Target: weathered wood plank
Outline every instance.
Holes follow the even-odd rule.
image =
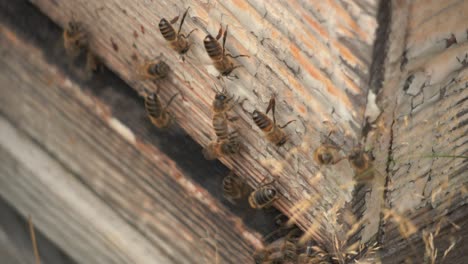
[[[17,211],[8,204],[0,196],[0,254],[3,263],[14,264],[28,264],[35,263],[35,259],[33,251],[31,237],[27,220],[20,215]],[[41,263],[62,264],[72,264],[76,263],[54,244],[49,241],[39,230],[35,229],[35,234]]]
[[[60,25],[65,25],[72,17],[83,22],[89,30],[91,38],[91,48],[112,69],[137,89],[143,85],[154,90],[153,84],[143,83],[136,79],[135,68],[142,63],[142,58],[151,58],[162,52],[173,71],[170,80],[158,83],[162,86],[162,97],[165,101],[177,91],[182,91],[183,100],[174,104],[172,108],[181,127],[204,147],[214,138],[211,126],[210,105],[214,94],[212,90],[215,72],[202,45],[202,40],[208,32],[215,35],[221,22],[230,26],[227,47],[234,54],[247,54],[252,57],[237,60],[245,67],[235,70],[240,79],[232,81],[226,80],[216,85],[227,86],[230,93],[241,97],[242,105],[233,109],[240,120],[236,124],[241,132],[245,151],[234,157],[220,159],[229,167],[235,170],[254,187],[265,178],[276,178],[283,197],[276,205],[288,214],[292,205],[308,196],[317,195],[322,198],[305,216],[299,217],[299,222],[304,228],[312,224],[313,215],[330,209],[336,201],[350,201],[352,189],[349,183],[352,178],[348,164],[324,170],[319,181],[309,182],[320,169],[311,159],[312,152],[320,143],[320,137],[327,134],[332,128],[336,133],[331,137],[347,151],[358,142],[367,95],[368,68],[370,64],[376,13],[376,1],[329,1],[327,6],[321,3],[311,4],[305,1],[273,2],[266,5],[258,1],[191,2],[182,4],[174,2],[80,1],[57,1],[31,1]],[[278,114],[279,124],[291,119],[297,119],[296,123],[286,129],[291,136],[291,144],[282,149],[278,149],[265,141],[248,114],[255,109],[265,109],[272,92],[278,92]],[[161,17],[171,18],[182,12],[187,6],[191,7],[183,32],[198,28],[192,38],[194,44],[185,63],[180,63],[177,55],[172,52],[158,31],[157,24]],[[138,61],[131,59],[137,55]]]
[[[423,234],[433,233],[438,254],[437,261],[441,261],[444,252],[454,240],[456,246],[448,256],[447,263],[463,263],[467,261],[460,252],[467,249],[460,237],[466,237],[466,233],[455,230],[450,223],[456,223],[461,227],[466,225],[468,193],[468,154],[466,116],[468,105],[468,72],[467,63],[460,63],[468,53],[467,36],[459,33],[467,28],[466,17],[466,1],[392,1],[391,6],[392,14],[385,66],[385,80],[378,96],[377,104],[383,112],[375,124],[378,129],[370,133],[368,141],[372,142],[376,159],[375,168],[385,179],[385,201],[378,204],[383,216],[388,216],[381,222],[378,238],[382,245],[382,260],[391,263],[400,263],[404,261],[421,262],[428,250],[424,249],[430,242],[422,240]],[[452,33],[457,36],[457,42],[449,45],[441,44],[441,40]],[[370,239],[375,232],[369,232],[365,239]],[[388,162],[382,162],[384,156],[389,156]],[[445,230],[436,237],[437,229]]]
[[[31,45],[26,44],[13,33],[2,25],[1,29],[2,63],[0,111],[3,115],[2,132],[2,159],[9,159],[1,164],[12,164],[17,166],[3,166],[1,194],[25,215],[32,212],[39,228],[45,231],[75,259],[84,263],[152,263],[156,262],[197,263],[209,261],[244,262],[251,258],[252,244],[259,247],[259,241],[242,225],[240,220],[229,213],[203,190],[185,178],[174,163],[156,149],[141,142],[108,111],[100,102],[81,91],[54,66],[46,62],[41,51]],[[31,148],[31,153],[23,151]],[[7,89],[13,85],[18,88]]]

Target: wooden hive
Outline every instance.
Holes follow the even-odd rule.
[[[275,179],[281,197],[274,205],[329,252],[351,253],[359,248],[379,243],[381,259],[390,263],[427,256],[428,234],[432,233],[440,253],[450,246],[437,238],[456,241],[447,258],[460,259],[464,245],[456,239],[466,235],[453,233],[450,226],[465,226],[467,191],[466,139],[467,51],[466,1],[429,2],[413,1],[390,2],[345,0],[319,1],[277,1],[267,4],[261,1],[186,2],[172,1],[56,1],[32,0],[33,4],[62,28],[72,19],[84,23],[90,37],[90,48],[104,64],[138,92],[160,88],[160,96],[164,102],[176,93],[181,94],[171,106],[179,127],[204,148],[214,137],[211,120],[211,105],[215,86],[224,87],[241,102],[233,110],[242,140],[242,152],[231,157],[224,157],[219,160],[255,188],[263,181]],[[16,165],[3,167],[0,194],[24,215],[34,214],[39,228],[76,260],[85,263],[211,263],[250,263],[254,249],[262,247],[259,237],[200,186],[153,142],[148,120],[120,112],[118,103],[104,98],[116,92],[109,90],[90,92],[86,85],[72,79],[35,44],[18,34],[11,24],[2,22],[2,83],[0,112],[2,119],[2,163]],[[340,155],[345,156],[357,145],[373,154],[372,180],[362,184],[355,181],[355,171],[346,159],[332,166],[320,166],[312,159],[313,151],[327,139],[341,147]],[[242,66],[234,71],[237,79],[217,78],[218,74],[204,50],[203,39],[208,34],[216,35],[220,24],[229,26],[227,48],[233,55],[244,54],[251,56],[235,60]],[[278,124],[297,120],[286,128],[290,141],[281,149],[269,143],[252,121],[253,109],[264,111],[272,94],[276,94]],[[156,28],[162,16],[170,20],[191,6],[182,31],[186,33],[193,29],[191,49],[183,63]],[[155,84],[138,78],[136,71],[144,62],[161,54],[171,69],[170,77]],[[354,213],[352,220],[342,218],[349,212]],[[166,133],[181,133],[176,126]],[[20,9],[9,8],[10,16]],[[58,229],[72,222],[72,228]]]

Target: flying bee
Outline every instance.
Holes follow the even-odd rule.
[[[226,52],[225,47],[226,39],[227,37],[228,27],[227,25],[223,34],[222,26],[221,24],[218,34],[215,38],[209,34],[205,37],[204,42],[204,46],[209,56],[213,62],[215,68],[219,71],[222,76],[230,76],[233,70],[242,66],[240,65],[235,65],[233,59],[239,57],[250,57],[247,55],[240,55],[234,56],[231,54]],[[223,35],[223,42],[222,47],[218,41],[221,37]]]
[[[343,159],[339,157],[339,147],[336,146],[331,144],[323,144],[317,148],[314,152],[313,157],[316,162],[320,165],[326,165],[335,164],[342,160]]]
[[[275,111],[275,95],[270,100],[269,104],[266,110],[266,114],[264,114],[254,109],[252,116],[255,123],[264,133],[267,139],[271,142],[277,146],[281,146],[285,144],[288,140],[288,135],[284,132],[283,128],[284,128],[288,125],[297,120],[292,120],[288,122],[283,126],[279,126],[276,124]],[[273,121],[266,115],[271,109],[272,111]]]
[[[174,99],[178,94],[173,95],[170,99],[165,107],[163,107],[158,97],[157,93],[149,93],[145,98],[145,108],[148,116],[151,121],[156,127],[161,128],[165,128],[169,126],[173,120],[173,116],[167,111],[167,109]]]
[[[246,194],[247,186],[243,180],[238,176],[231,172],[225,177],[224,178],[222,183],[223,187],[223,194],[226,199],[233,203],[233,201],[241,198]]]
[[[88,48],[88,35],[83,24],[79,22],[73,20],[69,21],[63,32],[63,41],[65,50],[68,56],[73,59],[77,57],[81,52],[83,50]]]
[[[259,188],[255,190],[250,194],[248,199],[249,203],[252,208],[257,209],[268,208],[272,203],[278,199],[279,199],[278,193],[276,189],[273,184],[274,184],[275,180],[274,180],[269,183],[264,184],[259,187]]]
[[[137,73],[141,79],[148,80],[157,80],[165,78],[169,74],[170,70],[170,68],[164,61],[157,59],[146,61],[145,64],[141,65],[137,72]]]
[[[228,134],[228,140],[217,141],[217,140],[210,143],[207,147],[203,149],[203,154],[206,160],[213,160],[220,157],[232,155],[238,153],[240,149],[238,130],[234,130]]]
[[[191,30],[187,36],[180,33],[187,14],[190,7],[184,13],[180,24],[177,33],[171,25],[178,21],[179,16],[177,16],[169,22],[164,18],[160,19],[159,26],[160,31],[163,36],[170,44],[171,48],[177,52],[178,54],[182,55],[182,59],[184,60],[184,54],[187,53],[190,48],[191,44],[188,40],[189,36],[197,29]]]

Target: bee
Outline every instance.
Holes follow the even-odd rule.
[[[247,187],[244,181],[238,176],[231,172],[225,177],[224,178],[222,183],[223,187],[223,194],[226,199],[232,202],[235,200],[242,198],[245,194],[247,189]]]
[[[317,148],[314,152],[313,157],[316,162],[321,165],[326,165],[335,164],[342,160],[343,159],[339,157],[339,147],[336,146],[331,144],[323,144]]]
[[[295,263],[297,263],[296,262],[298,258],[298,248],[297,244],[299,238],[302,233],[299,228],[293,228],[288,234],[285,238],[282,246],[281,249],[282,254],[285,261],[289,261]]]
[[[157,80],[165,78],[169,74],[170,70],[170,67],[163,61],[158,59],[154,59],[146,62],[142,65],[140,67],[138,70],[138,74],[141,79],[148,80]]]
[[[278,199],[279,199],[278,192],[274,186],[273,183],[274,185],[275,180],[274,180],[269,183],[264,184],[259,187],[259,188],[255,190],[250,194],[248,199],[249,203],[252,208],[257,209],[268,208],[272,203]]]
[[[267,249],[263,248],[265,249],[257,250],[256,250],[253,256],[255,263],[256,264],[261,264],[268,263],[268,261],[270,253]]]
[[[214,99],[212,105],[213,112],[214,112],[212,120],[212,124],[216,134],[218,141],[227,140],[229,132],[228,125],[228,121],[233,121],[237,119],[233,117],[228,119],[226,112],[233,108],[235,104],[231,102],[233,98],[228,96],[225,89],[221,91],[217,91]]]
[[[297,120],[292,120],[288,122],[283,126],[279,126],[276,124],[275,111],[275,95],[270,100],[269,104],[266,110],[266,113],[264,114],[254,109],[252,116],[255,123],[264,133],[267,139],[271,142],[277,146],[281,146],[285,144],[288,140],[288,136],[283,130],[284,127]],[[272,109],[273,121],[266,115]]]
[[[234,130],[228,134],[228,139],[220,141],[217,140],[210,143],[207,147],[203,149],[203,154],[206,160],[213,160],[220,157],[232,155],[238,153],[240,149],[238,130]]]
[[[215,68],[219,71],[222,76],[229,76],[235,68],[241,67],[241,65],[235,65],[232,59],[239,57],[250,57],[247,55],[240,55],[234,56],[231,54],[226,52],[225,47],[226,37],[227,39],[228,25],[223,33],[222,25],[221,24],[218,34],[215,38],[209,34],[205,37],[204,42],[204,46],[206,51],[213,62]],[[221,37],[223,35],[223,42],[222,47],[218,41]]]
[[[160,19],[159,26],[160,31],[163,36],[170,44],[171,48],[177,52],[178,54],[183,55],[187,53],[190,48],[191,44],[187,40],[189,37],[196,29],[190,31],[188,35],[186,36],[180,33],[183,24],[187,14],[190,7],[184,13],[180,24],[177,33],[171,25],[178,21],[179,16],[177,16],[169,22],[164,18]],[[182,59],[184,60],[184,58],[182,55]]]
[[[165,128],[169,126],[173,120],[173,116],[167,111],[167,109],[174,99],[178,94],[173,95],[170,99],[165,107],[162,107],[162,105],[157,94],[158,93],[149,93],[145,98],[145,108],[148,116],[151,121],[156,127],[161,128]]]
[[[298,257],[297,251],[297,247],[295,243],[287,239],[286,238],[281,248],[282,257],[284,261],[290,261],[294,263],[296,263],[296,261]]]
[[[372,180],[374,176],[374,172],[371,165],[371,159],[370,155],[359,147],[355,147],[350,153],[347,158],[350,163],[354,169],[356,174],[355,178],[359,181],[367,181]]]
[[[63,32],[63,41],[65,50],[68,56],[73,59],[77,57],[83,50],[88,48],[89,41],[87,32],[83,24],[79,22],[73,20],[69,21],[66,27]]]

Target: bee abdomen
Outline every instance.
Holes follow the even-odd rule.
[[[224,115],[225,114],[215,114],[212,121],[214,130],[215,130],[215,133],[218,139],[218,141],[227,140],[228,138],[228,127],[227,120]]]
[[[173,41],[177,38],[175,30],[173,28],[167,20],[163,18],[160,22],[159,25],[160,32],[167,41]]]
[[[262,113],[257,111],[255,111],[254,114],[253,119],[255,123],[261,130],[266,131],[266,132],[271,130],[273,125],[273,123],[269,117]]]
[[[260,205],[264,205],[268,203],[275,198],[276,194],[276,190],[274,190],[270,188],[266,188],[259,190],[256,193],[255,191],[254,197],[255,201]]]
[[[240,182],[231,176],[226,176],[223,180],[223,190],[225,194],[226,195],[231,198],[235,199],[240,198],[241,194],[240,190],[241,186],[240,187]]]
[[[162,111],[162,107],[161,103],[158,98],[159,97],[153,93],[145,97],[145,108],[147,112],[147,114],[151,117],[157,118],[157,117],[161,116]]]
[[[222,59],[222,48],[218,41],[213,37],[210,35],[208,35],[204,40],[204,45],[207,52],[211,59],[215,60],[219,60]]]

